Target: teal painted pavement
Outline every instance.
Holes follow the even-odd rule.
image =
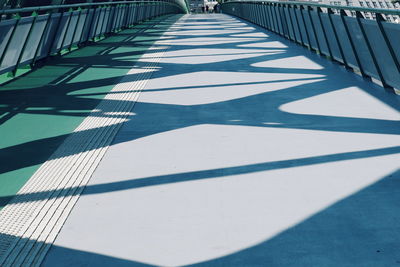
[[[61,57],[52,59],[46,62],[44,66],[28,74],[0,87],[0,208],[4,206],[32,175],[50,156],[70,133],[83,121],[99,102],[131,68],[136,61],[169,26],[176,19],[167,20],[163,17],[145,23],[124,31],[94,44]],[[98,111],[98,116],[105,117],[104,111]]]

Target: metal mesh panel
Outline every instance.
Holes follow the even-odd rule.
[[[41,37],[48,21],[49,15],[42,15],[37,18],[32,30],[31,34],[25,49],[21,60],[21,64],[26,64],[30,63],[34,59],[37,48],[41,39]]]
[[[359,59],[364,72],[370,76],[375,77],[373,78],[379,79],[379,76],[372,58],[360,27],[359,26],[356,18],[350,17],[344,17],[349,30],[351,37],[356,48]]]
[[[47,56],[48,56],[50,49],[57,32],[59,21],[61,17],[61,14],[57,13],[58,14],[52,14],[47,28],[43,34],[43,40],[39,46],[38,55],[37,54],[37,59],[41,59]]]
[[[88,10],[82,10],[81,13],[79,21],[77,25],[77,26],[74,37],[73,38],[73,44],[74,44],[78,43],[81,39],[83,35],[84,30],[84,26],[88,21]]]
[[[371,43],[371,47],[376,57],[378,64],[386,83],[393,87],[400,88],[400,74],[390,52],[380,31],[377,22],[372,20],[362,19],[361,22],[364,27],[367,36]]]
[[[62,15],[61,20],[59,20],[59,25],[58,25],[54,41],[51,52],[54,53],[55,53],[59,52],[64,41],[64,39],[69,22],[70,18],[71,12],[67,12],[63,14]]]
[[[313,27],[309,13],[309,11],[303,8],[302,13],[308,34],[310,45],[310,46],[316,50],[318,50],[318,46],[317,41],[315,37],[315,33]]]
[[[3,71],[11,69],[17,64],[18,59],[23,47],[34,19],[33,17],[21,18],[16,28],[15,32],[7,50],[0,68],[0,71]]]
[[[392,48],[394,51],[395,56],[398,62],[400,62],[400,24],[396,24],[392,23],[382,22],[382,25],[388,39],[389,43],[390,43]]]
[[[62,45],[62,49],[64,49],[68,47],[72,44],[73,36],[75,32],[76,27],[78,22],[80,12],[78,11],[74,11],[70,16],[70,20],[66,30],[64,40]]]
[[[14,19],[12,20],[4,21],[0,22],[0,59],[6,51],[5,50],[8,42],[11,36],[17,21],[18,20]]]

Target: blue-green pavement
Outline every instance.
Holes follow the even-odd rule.
[[[60,57],[52,58],[41,67],[0,87],[0,210],[49,157],[63,141],[87,116],[99,102],[129,70],[136,61],[159,37],[177,18],[160,17],[123,31],[98,42]],[[103,111],[98,111],[98,116],[103,116]],[[157,28],[152,27],[157,24]]]

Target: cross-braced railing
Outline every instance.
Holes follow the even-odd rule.
[[[365,77],[379,80],[382,85],[390,91],[397,91],[400,87],[400,24],[387,21],[400,22],[400,10],[376,9],[370,9],[358,7],[324,5],[315,3],[297,2],[251,1],[230,1],[222,4],[222,11],[249,21],[302,45],[318,53],[343,64]]]
[[[83,45],[91,41],[96,40],[111,33],[116,32],[151,18],[167,14],[186,13],[187,9],[183,1],[175,0],[158,0],[144,1],[112,2],[49,6],[16,9],[0,10],[0,17],[4,18],[0,22],[0,75],[9,72],[14,76],[19,66],[33,66],[37,61],[52,55],[61,53]]]

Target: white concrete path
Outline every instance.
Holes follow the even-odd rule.
[[[66,222],[42,266],[184,266],[194,264],[205,266],[394,266],[400,265],[400,163],[400,126],[399,99],[373,84],[306,49],[237,19],[224,15],[186,15],[174,25],[155,46],[168,48],[151,80],[146,85],[128,120],[122,127]],[[150,50],[145,60],[155,60]]]

